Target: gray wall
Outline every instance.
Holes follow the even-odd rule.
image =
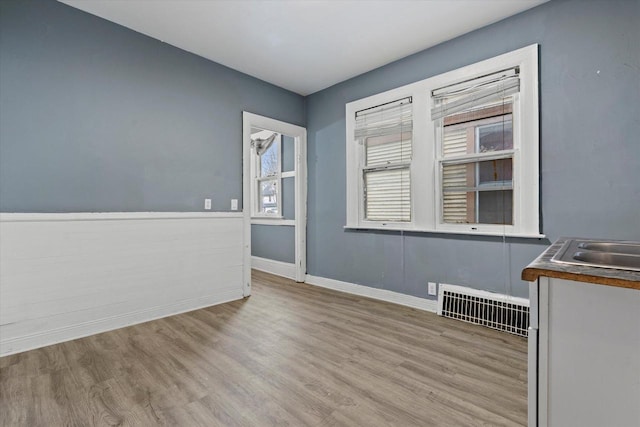
[[[254,225],[251,226],[251,251],[253,256],[289,263],[295,263],[295,228],[291,226],[265,225]]]
[[[284,219],[295,219],[295,177],[282,178],[282,214]]]
[[[295,138],[283,134],[281,150],[282,154],[282,172],[295,171]]]
[[[305,124],[304,98],[297,95],[55,1],[19,1],[1,0],[0,5],[0,212],[162,211],[202,211],[204,198],[213,198],[213,210],[228,211],[232,197],[242,202],[242,110],[301,125]]]
[[[309,176],[308,207],[308,270],[310,274],[426,297],[427,281],[465,285],[520,296],[528,296],[527,285],[520,280],[520,271],[552,241],[562,235],[640,240],[640,24],[640,1],[579,1],[551,2],[352,79],[307,97],[308,158]],[[387,232],[345,232],[345,103],[407,84],[528,45],[540,43],[541,131],[541,191],[542,231],[549,239],[536,240],[462,236]]]
[[[639,1],[553,1],[304,98],[59,3],[4,0],[0,2],[0,212],[153,211],[200,211],[205,197],[213,198],[213,210],[228,210],[231,197],[241,200],[241,110],[245,110],[308,127],[308,273],[419,296],[426,296],[426,280],[458,284],[526,296],[526,285],[519,280],[520,270],[547,245],[547,241],[426,234],[345,231],[345,103],[535,43],[541,43],[541,190],[542,230],[551,241],[561,235],[571,235],[640,240],[640,119]]]

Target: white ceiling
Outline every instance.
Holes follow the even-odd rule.
[[[132,29],[180,48],[302,95],[307,95],[404,57],[543,3],[548,0],[273,0],[58,0],[64,3]]]

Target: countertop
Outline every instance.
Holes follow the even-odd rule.
[[[566,241],[573,238],[563,237],[554,242],[548,249],[526,267],[522,272],[522,279],[526,281],[535,281],[541,276],[563,279],[596,284],[640,290],[640,272],[608,268],[563,264],[552,262],[551,259],[561,248]]]

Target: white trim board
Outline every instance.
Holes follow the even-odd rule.
[[[75,212],[73,213],[0,213],[0,222],[64,221],[121,220],[139,220],[162,219],[202,219],[225,218],[243,218],[242,212],[94,212]]]
[[[251,256],[251,267],[254,269],[276,275],[294,280],[296,279],[296,265],[293,263],[288,263],[255,256]]]
[[[437,313],[437,301],[408,295],[388,290],[375,288],[312,275],[306,274],[306,283],[312,285],[343,292],[401,305],[433,313]]]
[[[250,270],[251,248],[251,214],[256,202],[253,186],[252,174],[254,158],[251,147],[251,132],[253,128],[267,129],[294,138],[295,180],[294,186],[295,200],[295,260],[296,272],[295,281],[304,282],[306,271],[306,238],[307,216],[307,163],[306,159],[307,139],[307,133],[306,128],[248,112],[243,110],[243,185],[244,227],[244,254],[245,268],[244,272],[245,290],[245,295],[249,295],[251,276]]]

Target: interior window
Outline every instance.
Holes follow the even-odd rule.
[[[253,216],[281,216],[282,207],[280,194],[281,190],[281,145],[282,135],[278,133],[257,129],[252,134],[252,152],[254,157],[253,166],[254,185],[257,190],[254,205]]]

